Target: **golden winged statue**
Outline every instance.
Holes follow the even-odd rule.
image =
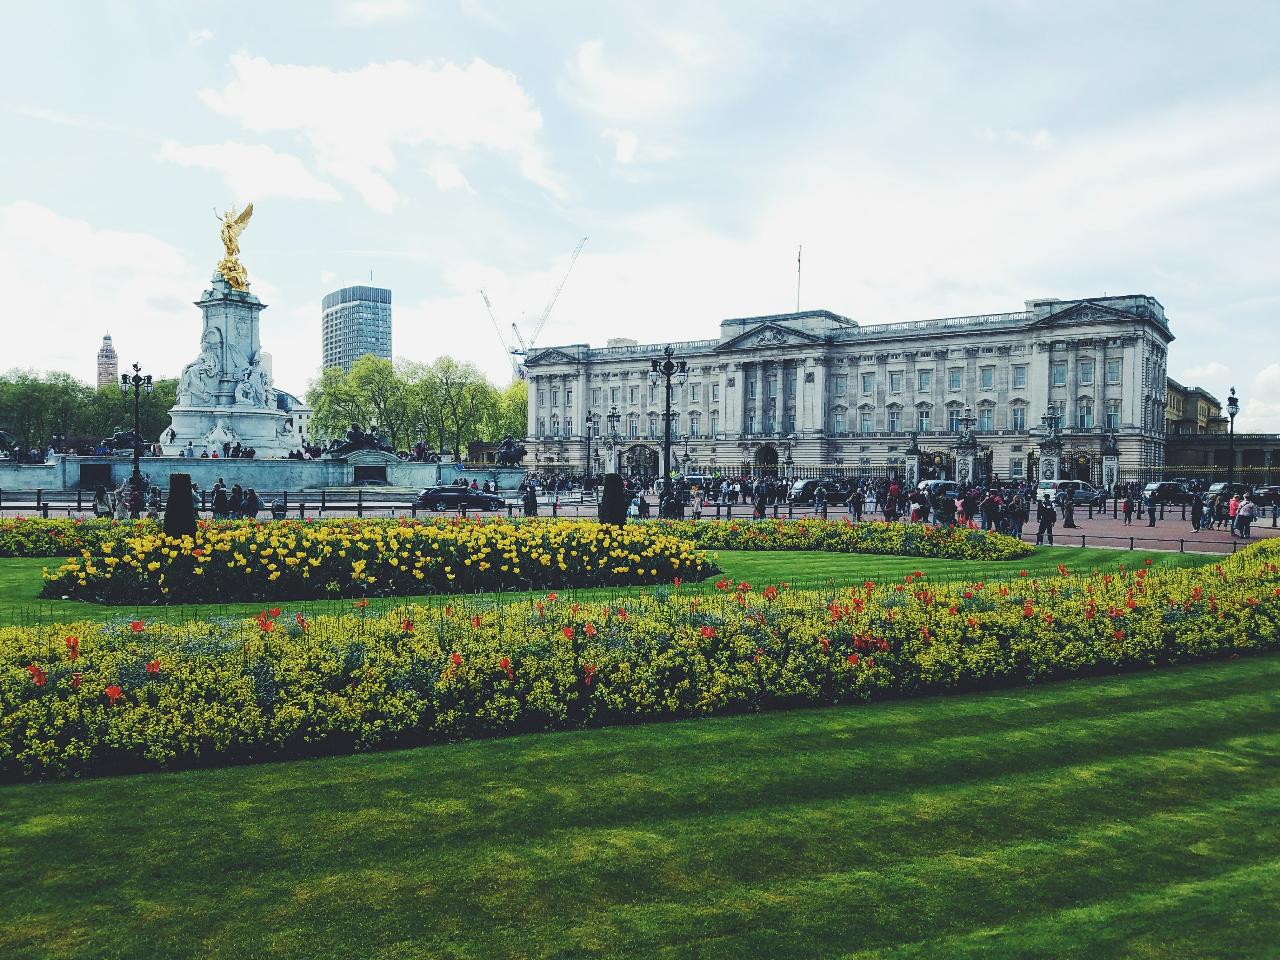
[[[253,213],[253,203],[248,203],[242,211],[237,212],[235,208],[220,214],[215,210],[215,215],[221,223],[220,233],[224,248],[224,256],[217,266],[217,270],[234,289],[244,291],[248,289],[247,271],[238,259],[240,249],[237,238],[245,229]]]

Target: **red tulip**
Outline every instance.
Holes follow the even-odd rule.
[[[769,585],[761,592],[767,601],[774,601],[778,595],[778,591],[777,586]]]
[[[684,581],[679,577],[675,577],[673,580],[673,586],[678,589]]]
[[[716,635],[715,628],[711,626],[702,626],[700,632],[703,639],[713,639]]]
[[[473,629],[480,629],[482,622],[481,617],[477,615],[473,615],[470,622]]]
[[[857,666],[859,662],[859,656],[855,653],[850,653],[846,658],[848,663],[852,666]]]
[[[819,638],[819,643],[821,648],[824,653],[828,653],[830,650],[830,641],[828,637],[824,637]]]
[[[412,620],[405,619],[402,623],[401,628],[404,633],[408,634],[413,632],[414,628],[414,624]]]
[[[563,634],[566,639],[573,639],[575,635],[574,631],[572,627],[565,627],[563,630]]]
[[[458,652],[454,651],[451,655],[450,659],[453,666],[457,667],[462,665],[463,661],[462,655]]]
[[[47,677],[41,667],[33,663],[26,668],[30,675],[35,686],[42,687],[46,685]]]
[[[82,680],[82,673],[77,671],[72,674],[72,678],[71,685],[73,690],[77,690],[80,688]]]
[[[597,634],[597,630],[592,623],[587,623],[584,627],[584,633],[589,637],[593,637]]]
[[[506,673],[509,680],[514,680],[514,675],[510,659],[505,656],[500,660],[499,667]]]
[[[368,599],[363,598],[354,602],[355,607],[362,610],[366,608],[369,604]]]
[[[115,706],[123,692],[122,688],[118,685],[113,684],[105,688],[104,693],[108,698],[111,706]]]
[[[132,632],[137,633],[143,632],[145,625],[142,620],[134,620],[130,622],[130,628]]]
[[[68,636],[65,641],[68,652],[68,658],[73,661],[77,659],[79,655],[79,638],[75,636]]]
[[[1119,641],[1124,639],[1124,631],[1120,629],[1116,629],[1113,634],[1115,640]]]
[[[146,672],[153,674],[158,674],[161,668],[158,659],[151,659],[146,665]]]
[[[281,614],[281,610],[278,606],[274,608],[271,608],[268,612],[269,617],[273,619],[278,618]]]
[[[548,593],[546,598],[548,602],[554,602],[558,599],[558,595],[554,592]]]
[[[623,608],[619,608],[618,613],[619,618],[624,622],[628,621],[628,616],[627,611]]]
[[[302,612],[298,612],[295,616],[295,619],[300,629],[304,633],[308,630],[310,623],[305,617]]]
[[[584,668],[584,681],[587,686],[590,686],[597,671],[597,668],[593,665],[586,665]]]

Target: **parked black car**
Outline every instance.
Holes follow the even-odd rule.
[[[1189,503],[1192,499],[1192,495],[1180,484],[1170,481],[1149,483],[1143,488],[1142,495],[1144,501],[1149,495],[1155,504],[1178,504]]]
[[[1257,504],[1266,507],[1274,507],[1280,505],[1280,485],[1272,485],[1257,487],[1249,497]]]
[[[417,499],[418,508],[438,511],[457,510],[463,507],[474,510],[496,511],[505,507],[506,503],[501,497],[459,485],[447,485],[426,488],[421,491]]]
[[[828,478],[826,479],[814,479],[798,480],[794,482],[788,494],[788,501],[794,505],[810,505],[814,503],[817,488],[822,487],[826,492],[827,504],[832,505],[845,502],[852,491],[852,482],[841,478]]]

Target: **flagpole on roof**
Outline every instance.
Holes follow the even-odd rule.
[[[797,282],[796,305],[796,312],[800,313],[801,283],[801,265],[802,245],[799,245],[797,255]]]

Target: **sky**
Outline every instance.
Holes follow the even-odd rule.
[[[123,363],[172,376],[199,351],[199,299],[222,253],[213,210],[253,201],[256,214],[240,241],[253,290],[267,305],[260,332],[280,387],[300,395],[319,373],[321,297],[338,286],[370,282],[392,288],[394,354],[425,363],[445,354],[473,362],[499,383],[508,380],[512,321],[530,335],[581,237],[589,237],[537,344],[712,338],[721,319],[794,310],[797,248],[803,245],[800,307],[826,308],[865,324],[1019,310],[1026,299],[1147,293],[1161,300],[1174,333],[1169,373],[1183,383],[1241,395],[1240,431],[1280,429],[1280,3],[1263,2],[962,2],[494,2],[490,0],[79,0],[4,0],[5,32],[0,44],[0,279],[4,292],[0,368],[62,369],[90,381],[102,333],[111,332]],[[490,323],[479,290],[488,291],[500,329]]]

